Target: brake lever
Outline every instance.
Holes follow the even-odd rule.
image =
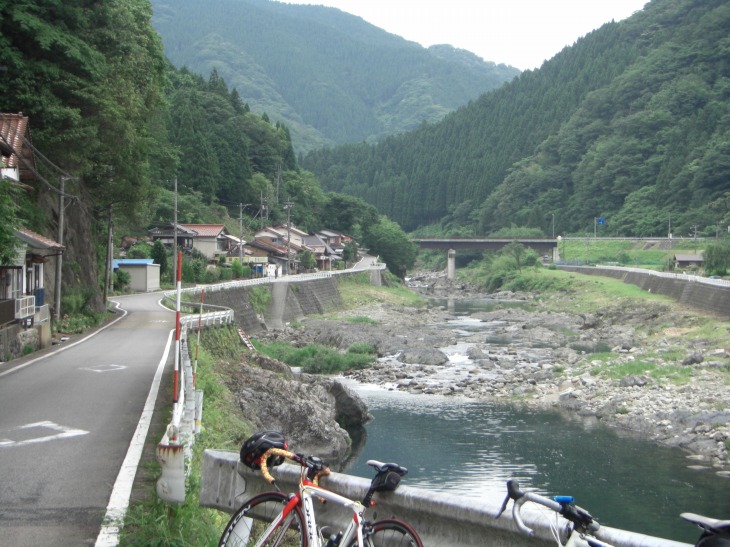
[[[515,480],[507,480],[507,495],[505,499],[499,512],[496,517],[497,519],[506,510],[509,500],[512,499],[516,501],[524,495],[524,493],[520,491],[519,482]]]

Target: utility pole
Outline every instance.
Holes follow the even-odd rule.
[[[276,203],[278,206],[279,200],[279,195],[280,185],[281,173],[282,169],[281,168],[281,164],[277,164],[276,183]]]
[[[173,261],[172,279],[173,283],[176,283],[177,277],[177,262],[178,264],[177,255],[177,220],[178,198],[177,179],[175,176],[174,181],[174,201],[173,224]]]
[[[110,284],[112,265],[112,247],[113,235],[112,237],[113,222],[112,205],[109,205],[108,227],[107,250],[106,262],[105,277],[103,296],[103,300],[105,307],[107,301]]]
[[[54,318],[59,321],[60,318],[62,283],[63,250],[57,255],[55,285],[55,291]],[[58,228],[58,242],[64,246],[65,198],[65,181],[72,177],[61,176],[60,179],[59,205]]]
[[[267,198],[264,197],[263,192],[261,192],[260,195],[260,204],[261,216],[264,221],[265,224],[269,223],[268,222],[268,215]]]
[[[293,205],[292,201],[285,201],[284,208],[287,212],[287,260],[286,265],[287,263],[287,268],[286,275],[289,275],[290,271],[290,240],[291,242],[290,233],[290,211]]]
[[[242,266],[243,262],[243,251],[242,247],[243,239],[243,229],[242,218],[243,204],[239,202],[239,261]]]

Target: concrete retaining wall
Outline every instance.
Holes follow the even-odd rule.
[[[534,547],[555,545],[548,523],[555,518],[535,508],[533,504],[526,504],[521,513],[525,524],[535,530],[535,538],[530,539],[519,533],[512,518],[511,507],[500,517],[496,518],[504,498],[502,494],[486,492],[478,503],[455,495],[407,486],[407,476],[396,492],[375,494],[376,506],[365,513],[368,519],[395,517],[404,520],[414,527],[427,547]],[[200,498],[200,505],[232,513],[245,501],[258,493],[273,489],[261,477],[260,472],[254,472],[240,463],[237,451],[206,450],[204,454]],[[601,527],[599,536],[617,547],[691,547],[686,544],[605,527]],[[333,473],[321,481],[322,486],[351,499],[361,499],[371,481],[366,479],[338,473]],[[274,474],[282,491],[291,493],[298,488],[299,466],[285,464],[276,468]],[[330,505],[317,505],[317,523],[332,526],[336,530],[345,529],[347,516]]]
[[[342,301],[337,284],[337,278],[331,277],[289,283],[286,278],[264,285],[235,287],[206,294],[205,303],[228,307],[234,310],[236,323],[249,334],[260,332],[263,330],[281,328],[288,322],[300,320],[307,315],[319,314],[342,305]],[[269,290],[272,296],[268,309],[263,316],[257,315],[249,301],[248,294],[250,290]]]
[[[559,266],[562,269],[588,275],[596,275],[610,277],[636,285],[649,292],[668,296],[683,304],[730,318],[730,287],[709,284],[699,281],[693,276],[686,276],[678,275],[671,277],[659,275],[649,271],[641,272],[628,268],[621,268],[570,266]]]

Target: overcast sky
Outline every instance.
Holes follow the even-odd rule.
[[[539,68],[544,61],[552,57],[567,45],[571,45],[579,38],[613,19],[618,21],[641,9],[649,0],[285,0],[289,3],[325,5],[359,16],[374,25],[408,40],[417,42],[425,47],[437,44],[448,44],[471,51],[486,60],[511,65],[522,70]]]

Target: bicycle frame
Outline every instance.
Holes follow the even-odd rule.
[[[278,526],[289,518],[294,507],[300,504],[305,520],[307,543],[309,547],[322,547],[322,542],[317,527],[314,506],[314,497],[335,503],[352,510],[353,518],[345,531],[340,544],[347,545],[356,537],[358,546],[363,547],[362,527],[365,508],[359,501],[355,501],[320,487],[307,479],[302,479],[297,493],[292,495],[290,500],[282,511],[271,523],[263,534],[263,538],[275,537]]]

